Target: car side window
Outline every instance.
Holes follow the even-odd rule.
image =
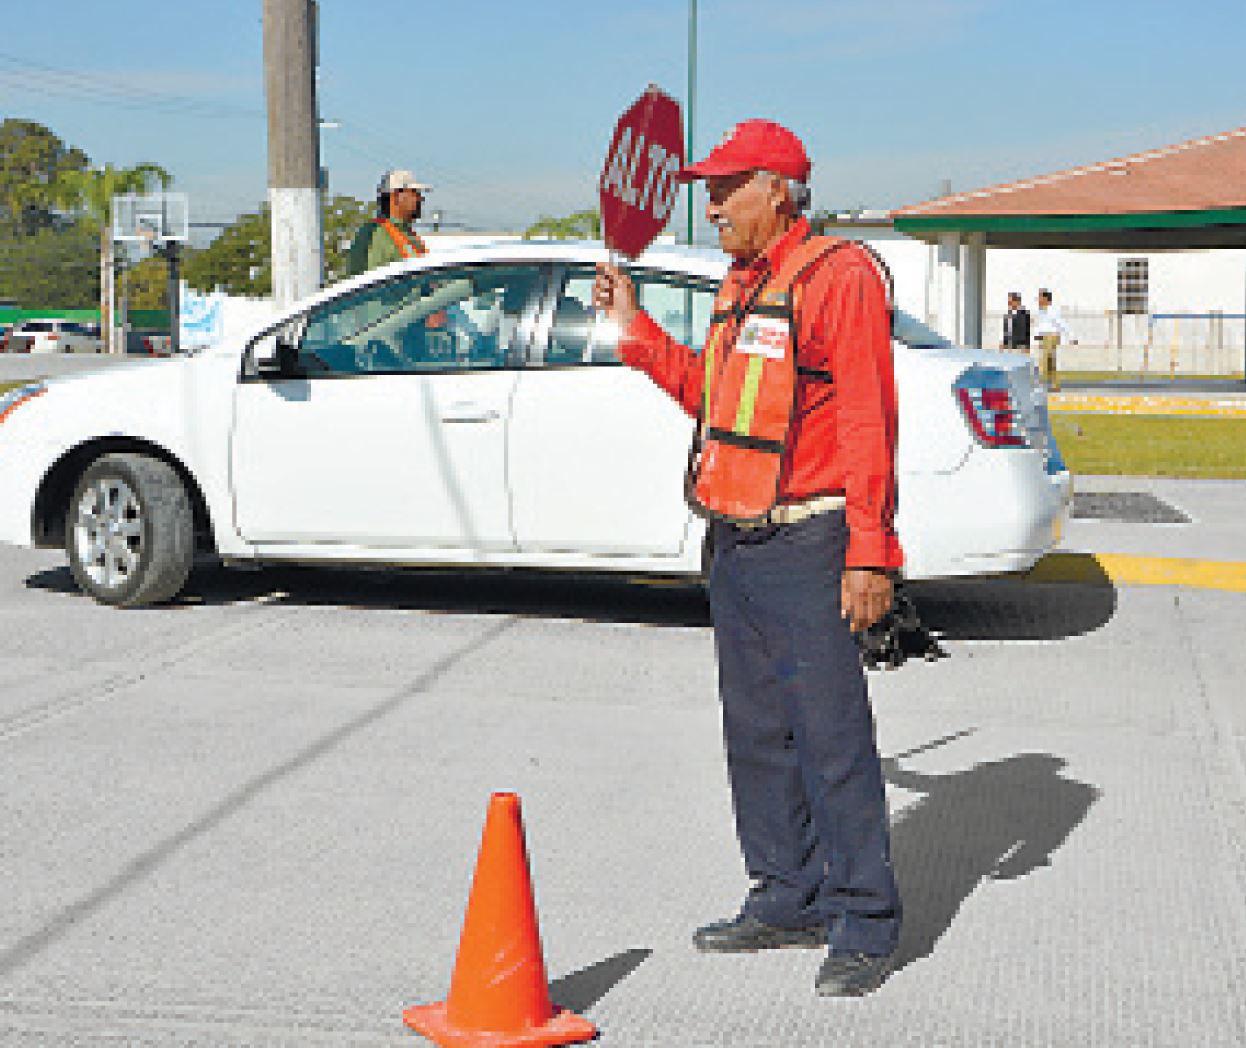
[[[676,341],[689,346],[699,353],[706,339],[716,288],[712,285],[673,275],[653,273],[637,275],[635,279],[640,306]]]
[[[482,266],[420,273],[372,285],[328,301],[310,311],[298,347],[298,364],[307,375],[354,375],[485,369],[519,366],[526,346],[533,293],[540,273],[535,267]]]
[[[595,271],[584,267],[576,267],[568,271],[557,301],[544,363],[548,365],[583,363],[618,363],[617,334],[593,309],[591,294]],[[699,351],[705,340],[715,289],[710,283],[676,275],[633,271],[631,275],[635,283],[640,304],[673,338]]]
[[[568,273],[556,302],[549,340],[541,363],[550,366],[586,363],[617,363],[616,342],[592,306],[592,287],[595,274],[590,270],[576,269]]]

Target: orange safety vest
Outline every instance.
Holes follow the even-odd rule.
[[[837,237],[811,237],[795,248],[774,275],[762,282],[745,303],[733,303],[721,290],[715,302],[704,352],[705,380],[699,425],[690,456],[685,492],[691,507],[701,515],[737,523],[761,522],[777,502],[783,453],[795,407],[797,378],[831,383],[831,373],[798,365],[795,323],[801,281],[820,260],[851,242]],[[872,250],[871,256],[890,284],[890,274]]]
[[[419,237],[415,235],[414,240],[397,227],[388,217],[382,215],[375,219],[376,224],[382,227],[388,234],[403,258],[419,257],[428,253],[427,248]]]

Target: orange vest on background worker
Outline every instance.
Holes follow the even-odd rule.
[[[746,302],[733,302],[721,289],[716,300],[704,352],[705,375],[700,423],[690,456],[686,493],[690,505],[701,515],[737,523],[761,522],[777,502],[782,461],[795,406],[797,377],[831,384],[833,376],[828,372],[802,367],[797,362],[795,316],[803,278],[826,256],[850,243],[837,237],[811,237],[791,252],[777,273],[763,282]],[[890,283],[890,277],[877,255],[869,252]]]
[[[407,234],[387,216],[381,215],[374,219],[374,223],[388,234],[401,258],[405,259],[427,255],[428,249],[423,240],[415,233]],[[445,311],[438,311],[425,318],[425,328],[431,330],[445,327],[448,318]]]
[[[402,258],[418,257],[427,254],[428,250],[421,238],[414,234],[407,235],[390,219],[386,216],[379,216],[373,221],[387,232],[393,243]]]

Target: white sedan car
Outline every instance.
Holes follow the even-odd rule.
[[[10,342],[15,348],[21,346],[23,352],[34,354],[69,353],[99,353],[103,349],[98,326],[59,318],[46,318],[27,321],[15,327],[10,334]]]
[[[196,551],[213,551],[226,563],[320,562],[401,565],[488,565],[693,575],[703,570],[704,525],[683,502],[683,475],[693,423],[648,378],[617,362],[616,336],[589,306],[597,245],[509,243],[448,252],[398,263],[333,286],[302,302],[248,339],[172,360],[138,361],[20,388],[0,397],[0,541],[65,549],[77,584],[100,602],[131,607],[168,600],[184,586]],[[1044,391],[1026,357],[955,349],[902,312],[896,318],[895,357],[900,409],[898,524],[910,579],[1025,571],[1058,541],[1071,497],[1071,481],[1050,435]],[[657,248],[631,267],[645,308],[677,338],[699,346],[726,261],[718,251]]]

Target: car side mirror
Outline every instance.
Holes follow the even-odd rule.
[[[298,348],[287,335],[282,334],[277,337],[275,345],[275,358],[277,374],[283,377],[298,377],[301,373],[298,358]]]

